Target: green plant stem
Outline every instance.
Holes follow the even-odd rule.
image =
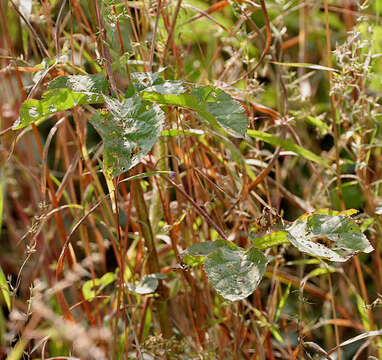
[[[148,253],[147,261],[148,273],[159,273],[160,271],[159,260],[154,241],[153,234],[148,212],[144,198],[141,184],[139,180],[135,180],[133,183],[133,196],[138,220],[142,236]],[[155,305],[158,312],[160,325],[163,337],[168,340],[173,334],[168,309],[168,300],[162,280],[159,280],[157,291],[159,297],[155,299]]]
[[[105,60],[106,64],[106,70],[109,78],[110,84],[115,96],[118,97],[118,92],[112,69],[110,54],[108,48],[103,44],[106,44],[106,37],[105,30],[103,26],[99,9],[97,0],[93,1],[94,8],[96,15],[99,29],[101,36],[101,44],[102,54]]]
[[[338,142],[339,138],[337,120],[336,122],[336,117],[335,98],[333,93],[331,92],[333,79],[333,75],[331,71],[328,71],[329,75],[330,101],[332,121],[334,143],[335,151],[336,174],[337,191],[342,210],[345,210],[346,208],[342,193],[341,180],[340,160],[339,153],[339,146]],[[328,1],[324,0],[325,15],[326,31],[327,53],[327,59],[328,67],[332,68],[331,47],[331,41],[329,25],[329,20]],[[338,327],[339,326],[335,325],[334,326],[336,341],[337,347],[340,343]],[[336,319],[336,314],[335,309],[333,301],[331,304],[332,306],[333,318]],[[341,360],[341,353],[338,349],[337,355],[339,360]]]

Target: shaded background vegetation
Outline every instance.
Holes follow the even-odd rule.
[[[382,50],[381,1],[265,1],[98,1],[72,0],[0,1],[0,74],[1,104],[0,183],[0,266],[8,282],[10,305],[3,296],[0,311],[0,356],[19,359],[71,356],[83,359],[167,358],[202,359],[295,359],[318,358],[343,341],[381,328],[382,265],[380,256],[381,236],[381,124]],[[343,264],[329,263],[305,255],[284,244],[266,250],[270,260],[265,277],[256,292],[244,301],[231,303],[216,294],[207,281],[202,268],[182,269],[177,255],[194,243],[218,239],[218,234],[173,187],[157,176],[140,180],[159,257],[161,272],[167,275],[163,290],[168,298],[173,337],[161,336],[153,295],[138,295],[128,290],[124,282],[137,282],[144,276],[147,258],[130,184],[121,182],[117,194],[119,217],[114,218],[101,168],[102,156],[101,139],[87,121],[94,110],[90,106],[60,113],[36,127],[16,132],[9,129],[18,118],[20,106],[29,95],[38,99],[50,79],[67,74],[105,73],[109,62],[119,91],[128,93],[129,73],[162,70],[164,78],[213,85],[229,93],[244,105],[252,128],[293,141],[320,156],[332,169],[327,169],[294,154],[253,139],[218,135],[192,112],[169,107],[165,128],[177,130],[164,136],[143,163],[119,179],[156,168],[173,171],[172,179],[202,207],[234,243],[247,248],[252,238],[283,226],[303,213],[322,208],[359,210],[356,218],[376,250]],[[366,337],[335,350],[330,357],[346,359],[382,356],[379,337]],[[62,281],[56,282],[57,263],[63,244],[75,226],[79,225],[72,237],[73,255],[65,266]],[[90,279],[99,279],[108,272],[116,276],[99,288],[94,299],[86,301],[83,290]],[[64,294],[74,321],[64,320],[58,294]],[[257,185],[255,177],[268,167],[272,170]],[[102,205],[93,210],[99,200]]]

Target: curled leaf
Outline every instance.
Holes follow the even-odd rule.
[[[347,216],[343,215],[332,215],[316,213],[311,215],[304,215],[293,223],[290,227],[286,229],[288,233],[287,239],[301,251],[313,256],[321,257],[331,261],[344,262],[353,256],[361,252],[368,253],[374,250],[373,248],[354,220]],[[323,239],[324,243],[316,242]]]

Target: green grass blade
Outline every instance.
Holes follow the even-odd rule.
[[[315,70],[329,71],[338,72],[338,70],[325,66],[320,65],[316,64],[306,63],[285,63],[273,61],[272,63],[278,65],[289,67],[307,68]]]
[[[248,136],[252,137],[265,142],[274,146],[279,146],[284,149],[295,153],[306,159],[322,165],[327,168],[331,167],[319,156],[306,149],[302,148],[291,141],[282,139],[276,136],[263,132],[256,130],[248,130],[247,133]]]
[[[11,307],[10,292],[9,287],[4,273],[0,266],[0,287],[1,293],[7,306],[10,312],[11,309]]]

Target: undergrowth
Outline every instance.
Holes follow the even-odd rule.
[[[381,110],[382,50],[381,1],[252,1],[146,0],[142,1],[52,0],[0,0],[0,92],[0,357],[11,360],[34,359],[382,359],[382,273]]]

